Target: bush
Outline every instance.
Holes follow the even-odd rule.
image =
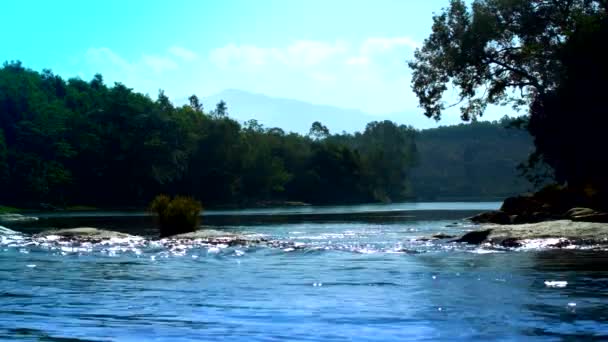
[[[177,196],[172,199],[166,195],[159,195],[150,203],[150,210],[157,215],[160,235],[160,237],[165,237],[183,233],[187,233],[197,230],[200,220],[200,214],[202,210],[201,203],[190,197]]]

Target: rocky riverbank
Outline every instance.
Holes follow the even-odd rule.
[[[569,220],[579,222],[593,222],[608,223],[608,212],[604,211],[605,205],[592,191],[573,189],[563,186],[552,185],[534,193],[507,198],[498,211],[485,212],[470,218],[473,223],[512,224],[521,224],[560,220]]]
[[[466,233],[461,237],[452,242],[457,242],[473,244],[482,244],[487,243],[493,245],[505,247],[518,247],[534,240],[542,240],[546,241],[548,247],[589,246],[608,247],[608,223],[588,222],[578,222],[570,220],[555,220],[536,223],[510,225],[488,224],[482,225],[479,230]]]

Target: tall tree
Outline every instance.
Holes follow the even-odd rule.
[[[529,129],[534,136],[537,149],[532,160],[546,160],[555,170],[559,181],[579,184],[590,181],[608,190],[608,181],[595,175],[607,171],[602,165],[608,165],[608,157],[600,152],[601,127],[606,127],[606,109],[599,94],[606,93],[606,54],[596,48],[605,40],[608,15],[608,1],[602,0],[474,0],[469,8],[463,0],[452,0],[448,8],[433,18],[432,32],[409,64],[413,71],[412,86],[426,115],[439,120],[443,111],[448,107],[444,100],[444,93],[450,84],[459,90],[459,100],[462,118],[466,120],[482,115],[488,104],[511,105],[515,108],[531,107]],[[585,157],[574,157],[575,151],[584,152]],[[579,89],[588,89],[590,93],[584,93]],[[578,107],[583,101],[586,105]],[[572,168],[576,164],[576,173]]]

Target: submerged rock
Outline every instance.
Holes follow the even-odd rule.
[[[485,230],[475,231],[469,232],[463,235],[461,238],[454,240],[454,242],[462,242],[470,244],[480,244],[484,242],[488,237],[491,232],[491,229],[487,229]]]
[[[434,234],[430,237],[437,239],[445,239],[454,238],[455,236],[443,233],[438,233]]]
[[[119,238],[137,238],[137,236],[119,232],[107,230],[100,229],[91,227],[79,227],[77,228],[61,229],[45,231],[38,234],[34,235],[35,238],[40,238],[52,236],[58,236],[62,238],[69,239],[96,240],[103,240]]]
[[[192,241],[197,240],[204,243],[215,245],[220,244],[224,244],[229,246],[259,244],[268,242],[268,240],[258,235],[244,235],[210,229],[202,229],[197,231],[175,235],[164,238],[169,240],[188,241]]]
[[[508,247],[517,247],[523,244],[524,240],[538,240],[557,239],[553,247],[563,247],[571,245],[608,245],[608,224],[595,222],[581,222],[569,220],[557,220],[537,223],[510,225],[484,225],[482,230],[475,231],[467,233],[460,238],[453,241],[474,244],[488,243]]]

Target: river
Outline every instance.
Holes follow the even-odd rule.
[[[11,225],[0,229],[0,340],[91,341],[186,341],[219,340],[246,341],[395,341],[414,340],[445,341],[509,341],[608,340],[608,252],[582,249],[548,249],[540,245],[509,249],[460,245],[444,240],[419,239],[440,232],[454,236],[475,228],[463,219],[478,212],[498,208],[499,202],[474,203],[431,203],[209,211],[203,215],[203,228],[269,239],[277,244],[240,246],[187,244],[155,239],[153,219],[143,213],[102,212],[80,213],[39,213],[37,222]],[[83,243],[33,240],[29,235],[53,227],[93,226],[141,235],[145,238],[97,243]]]

